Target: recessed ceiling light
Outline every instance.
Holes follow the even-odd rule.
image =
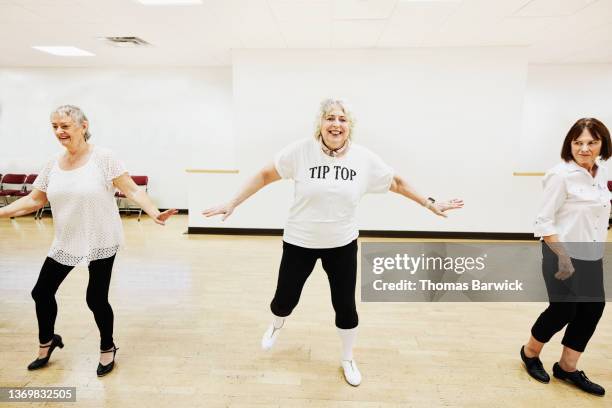
[[[34,49],[48,53],[53,55],[62,56],[94,56],[96,55],[88,51],[83,50],[76,47],[68,46],[33,46]]]
[[[171,6],[175,5],[179,6],[186,5],[201,5],[203,0],[135,0],[140,3],[147,6]]]

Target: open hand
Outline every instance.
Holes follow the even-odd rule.
[[[459,199],[453,199],[438,203],[437,202],[430,205],[428,208],[437,215],[441,216],[446,218],[447,216],[446,211],[451,210],[463,208],[463,200]]]
[[[169,209],[157,215],[157,218],[154,218],[155,223],[159,224],[160,225],[165,225],[165,221],[171,217],[172,216],[178,213],[178,210],[174,209]]]
[[[232,214],[235,207],[232,203],[227,203],[213,207],[207,209],[202,212],[202,215],[209,217],[221,214],[223,214],[221,220],[223,221],[229,217]]]

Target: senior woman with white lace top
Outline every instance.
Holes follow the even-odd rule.
[[[89,122],[83,112],[77,107],[65,104],[51,113],[51,123],[56,137],[65,151],[48,161],[36,179],[30,194],[0,209],[0,218],[24,215],[40,209],[49,201],[52,209],[55,231],[55,236],[49,252],[32,293],[36,306],[40,345],[38,358],[29,365],[28,369],[33,370],[45,367],[55,347],[64,347],[62,337],[54,333],[54,325],[57,313],[55,294],[63,280],[74,267],[80,264],[88,265],[89,277],[86,299],[100,332],[100,360],[97,370],[97,376],[107,375],[113,369],[116,349],[113,339],[113,312],[108,300],[108,294],[113,264],[116,253],[123,243],[122,226],[114,196],[115,187],[121,190],[127,198],[137,203],[158,224],[163,225],[167,219],[177,212],[173,209],[160,213],[146,193],[135,184],[120,161],[116,159],[112,151],[90,144]]]

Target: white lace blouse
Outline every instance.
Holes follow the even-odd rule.
[[[124,165],[116,159],[112,151],[95,146],[86,164],[73,170],[62,170],[58,163],[59,156],[49,161],[41,171],[32,187],[46,193],[52,210],[55,232],[55,236],[48,256],[64,265],[74,266],[113,256],[124,242],[122,226],[114,196],[114,188],[112,181],[126,172]]]

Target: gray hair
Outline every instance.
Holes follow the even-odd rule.
[[[345,101],[341,99],[327,98],[321,102],[319,111],[316,122],[314,135],[315,139],[320,140],[321,136],[321,119],[331,110],[333,106],[338,106],[344,112],[345,116],[348,121],[349,131],[349,139],[351,139],[353,134],[353,130],[355,123],[355,119],[348,105]]]
[[[85,122],[89,122],[86,116],[82,110],[78,107],[73,105],[62,105],[54,110],[51,114],[51,116],[56,114],[62,116],[66,116],[70,117],[73,121],[79,125],[81,125]],[[90,139],[91,135],[88,127],[84,136],[85,140],[86,141]]]

